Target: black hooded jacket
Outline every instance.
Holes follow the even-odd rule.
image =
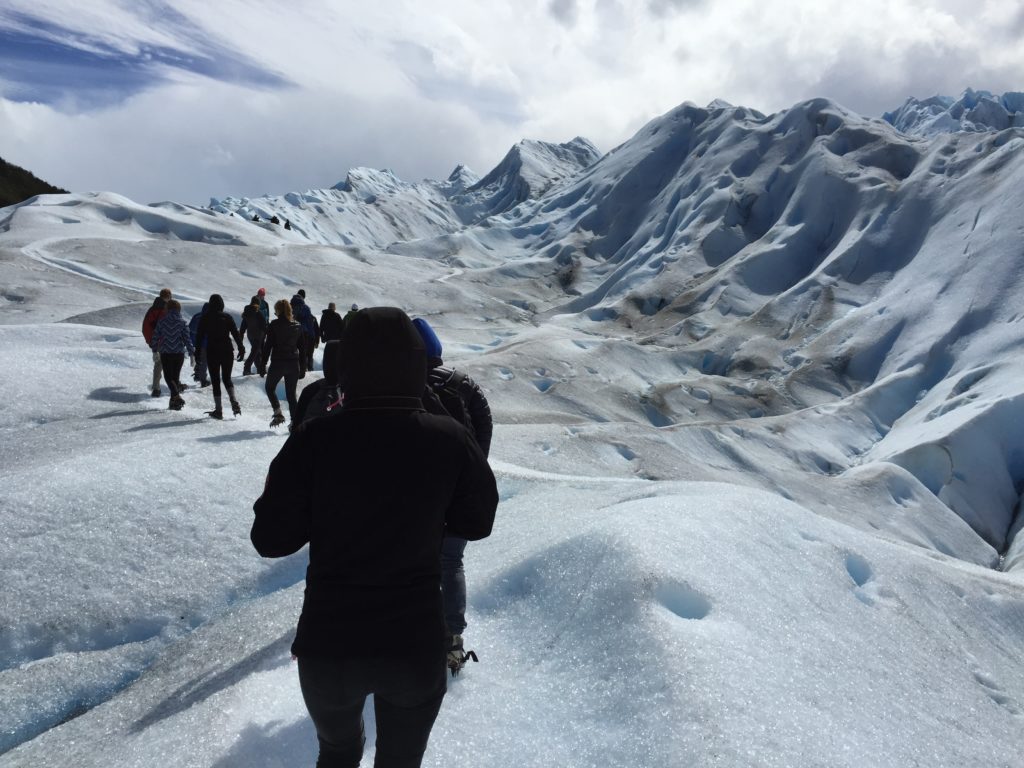
[[[195,347],[200,350],[205,344],[207,359],[230,363],[234,358],[233,338],[240,351],[244,348],[243,339],[232,317],[224,311],[224,302],[220,294],[212,294],[208,303],[208,308],[202,315],[197,328]]]
[[[476,541],[489,535],[498,501],[495,479],[483,454],[468,431],[449,418],[424,412],[420,398],[426,382],[426,357],[418,332],[404,313],[394,308],[362,309],[345,329],[340,378],[347,396],[340,412],[330,418],[312,419],[291,435],[271,464],[263,494],[254,504],[253,545],[263,557],[282,557],[310,544],[304,605],[292,651],[299,656],[345,658],[375,656],[441,659],[446,651],[440,588],[440,548],[445,533]]]
[[[263,358],[265,363],[275,364],[279,366],[286,364],[293,363],[303,368],[300,364],[304,362],[305,354],[302,340],[303,336],[301,327],[297,322],[278,317],[268,325],[266,334],[263,341]]]
[[[239,329],[241,333],[245,334],[251,344],[262,344],[267,328],[268,324],[259,307],[250,303],[243,309],[241,325]]]
[[[320,336],[322,341],[327,342],[340,339],[343,331],[343,320],[338,312],[328,309],[323,309],[319,324]]]

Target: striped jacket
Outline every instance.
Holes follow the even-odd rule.
[[[183,354],[187,351],[189,355],[194,354],[194,348],[188,327],[179,312],[175,310],[167,313],[156,325],[151,344],[152,349],[162,354]]]

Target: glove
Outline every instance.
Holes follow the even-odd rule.
[[[160,361],[160,354],[157,350],[153,350],[153,359],[154,363]]]
[[[240,362],[244,361],[245,357],[245,350],[244,346],[239,347],[238,354],[236,360]]]
[[[195,367],[195,358],[193,354],[189,354],[189,363],[190,367]]]

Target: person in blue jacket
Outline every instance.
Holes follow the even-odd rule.
[[[168,407],[173,410],[179,410],[184,406],[179,379],[186,352],[193,359],[194,348],[187,326],[181,315],[181,305],[176,299],[167,300],[165,313],[156,324],[152,336],[151,347],[159,356],[164,377],[170,391],[170,399]]]
[[[443,365],[441,341],[425,319],[416,317],[413,322],[424,342],[428,361],[427,388],[424,398],[425,407],[432,412],[447,415],[467,428],[484,454],[488,456],[493,428],[493,422],[489,404],[482,390],[468,374]],[[455,676],[463,667],[470,655],[465,649],[464,636],[467,625],[466,617],[467,589],[464,567],[464,554],[468,540],[457,535],[445,534],[441,552],[442,586],[449,643],[447,662],[451,673]]]

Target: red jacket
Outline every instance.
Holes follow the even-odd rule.
[[[148,309],[142,324],[142,332],[147,345],[151,345],[153,334],[156,326],[159,321],[166,313],[166,302],[158,296],[154,301],[153,305]]]

